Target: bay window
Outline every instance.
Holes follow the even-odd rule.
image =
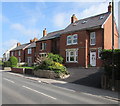
[[[78,49],[69,49],[67,50],[66,51],[66,62],[78,62]]]

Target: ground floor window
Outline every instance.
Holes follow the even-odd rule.
[[[47,53],[40,53],[40,57],[46,57],[47,55]]]
[[[66,62],[78,62],[78,49],[67,49],[66,52]]]
[[[18,60],[19,64],[21,62],[21,58],[19,56]]]
[[[30,63],[32,63],[32,58],[31,57],[27,57],[27,61],[28,65]]]
[[[100,53],[102,52],[102,48],[98,48],[98,58],[101,58]]]

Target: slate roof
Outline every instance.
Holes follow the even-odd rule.
[[[86,18],[79,20],[71,24],[67,27],[64,29],[63,33],[67,33],[68,32],[80,30],[87,29],[94,27],[96,27],[102,25],[103,25],[103,24],[109,16],[110,14],[110,12],[106,12],[106,13],[101,14]],[[101,16],[101,20],[100,18]]]
[[[32,43],[25,48],[31,48],[36,47],[36,42],[34,42]]]
[[[11,51],[24,49],[26,46],[30,44],[31,43],[25,43],[27,44],[23,44],[11,50]]]
[[[70,32],[79,30],[88,29],[96,27],[103,25],[103,24],[109,16],[110,14],[110,12],[105,12],[107,13],[104,13],[97,15],[82,19],[79,20],[74,23],[71,24],[66,27],[65,29],[53,32],[47,34],[47,36],[43,37],[37,41],[41,41],[55,38],[60,37],[60,34]],[[101,16],[101,20],[100,18]]]
[[[38,40],[39,41],[41,41],[51,39],[55,38],[60,37],[60,34],[65,30],[60,30],[58,31],[52,32],[47,34],[47,36],[45,36]]]

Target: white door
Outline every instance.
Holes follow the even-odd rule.
[[[96,66],[96,52],[90,52],[90,65],[92,66]]]
[[[28,66],[31,66],[32,62],[32,58],[30,57],[27,58]]]

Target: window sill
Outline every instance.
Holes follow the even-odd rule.
[[[77,62],[65,62],[68,63],[79,63]]]
[[[68,44],[65,46],[73,45],[77,45],[78,43],[74,44]]]

